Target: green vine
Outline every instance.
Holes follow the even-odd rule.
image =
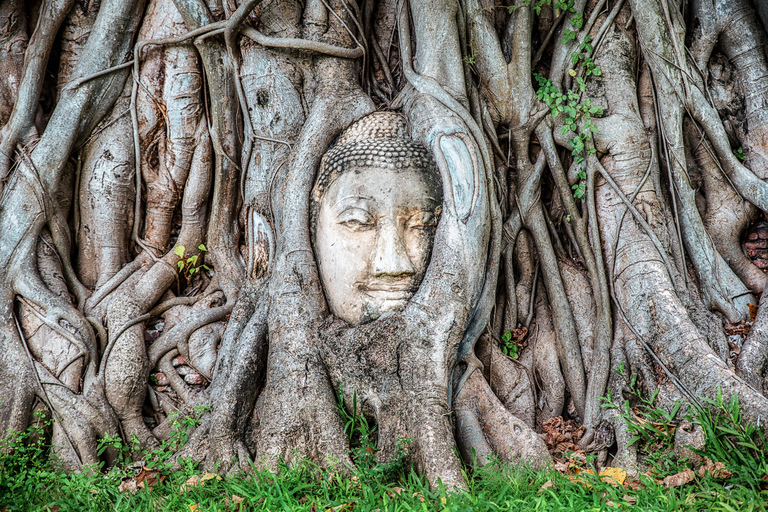
[[[562,94],[550,80],[535,72],[534,77],[538,84],[537,97],[550,108],[552,116],[557,117],[561,112],[565,117],[561,131],[563,135],[572,132],[576,135],[570,139],[575,164],[582,164],[585,156],[596,153],[595,148],[588,143],[592,138],[592,134],[598,132],[598,128],[592,123],[591,115],[602,115],[604,111],[600,107],[592,104],[592,100],[585,96],[583,102],[579,100],[586,89],[585,78],[578,76],[575,68],[569,70],[569,75],[575,78],[577,91],[569,90]],[[572,54],[571,61],[574,66],[583,65],[585,77],[602,75],[600,68],[596,67],[591,57],[593,50],[589,36],[579,46],[578,51]],[[576,174],[580,181],[572,186],[574,198],[581,199],[585,196],[586,189],[586,174],[582,166]]]

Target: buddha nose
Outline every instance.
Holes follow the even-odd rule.
[[[404,241],[396,226],[388,219],[380,223],[376,238],[372,265],[374,277],[392,276],[399,277],[404,277],[414,275],[416,271],[408,256]]]

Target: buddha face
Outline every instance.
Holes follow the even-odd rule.
[[[342,173],[331,184],[321,198],[314,223],[315,233],[314,246],[325,294],[331,310],[334,315],[355,326],[373,320],[386,312],[402,310],[418,288],[428,265],[442,200],[440,184],[437,177],[417,169],[406,168],[397,170],[367,167]]]

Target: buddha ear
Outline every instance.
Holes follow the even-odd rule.
[[[462,132],[455,132],[450,134],[442,133],[437,134],[432,145],[437,164],[443,183],[443,194],[447,211],[465,224],[474,211],[480,191],[480,169],[477,157],[478,150],[471,136]]]

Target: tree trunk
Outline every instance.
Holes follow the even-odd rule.
[[[173,412],[203,408],[202,420],[177,456],[193,457],[209,469],[236,471],[306,458],[343,473],[355,466],[339,405],[376,426],[377,462],[405,455],[435,486],[466,487],[462,465],[501,460],[545,465],[551,458],[540,435],[544,422],[559,415],[585,426],[581,447],[604,459],[615,438],[618,464],[635,469],[638,460],[618,414],[600,405],[607,393],[623,408],[623,393],[635,385],[670,410],[678,399],[694,410],[708,398],[737,396],[744,420],[758,424],[768,412],[766,301],[760,299],[755,324],[736,355],[723,334],[729,323],[747,321],[765,286],[765,275],[752,260],[767,248],[759,237],[743,248],[749,230],[768,209],[768,66],[765,6],[749,0],[512,2],[502,7],[480,0],[262,2],[258,0],[44,0],[34,3],[0,0],[0,65],[7,79],[0,82],[0,224],[1,386],[0,429],[23,430],[39,408],[53,417],[52,444],[63,465],[72,470],[113,456],[95,449],[105,435],[139,439],[137,456],[168,438]]]

